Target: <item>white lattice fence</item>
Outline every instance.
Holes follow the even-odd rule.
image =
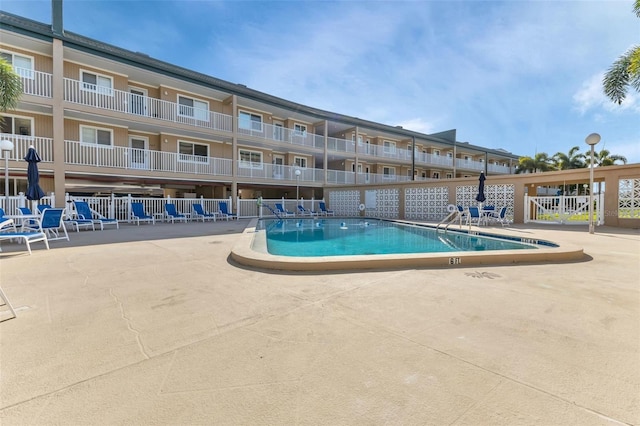
[[[405,218],[411,220],[428,220],[439,221],[448,214],[447,209],[449,193],[448,187],[417,187],[415,188],[407,188],[405,191]]]
[[[360,191],[352,190],[347,190],[343,191],[331,191],[329,195],[329,209],[334,211],[336,215],[349,216],[358,216],[359,212],[358,207],[361,203],[360,198]]]
[[[506,206],[507,208],[506,216],[513,220],[514,210],[515,184],[501,184],[499,185],[485,185],[484,191],[486,199],[483,205],[488,206],[492,205],[497,209]],[[465,185],[456,187],[456,204],[464,207],[475,206],[479,204],[475,199],[478,193],[478,185]]]

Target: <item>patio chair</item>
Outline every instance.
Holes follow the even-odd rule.
[[[326,206],[325,202],[319,202],[320,214],[327,216],[329,215],[334,216],[335,214],[336,213],[332,210],[328,210],[326,207]]]
[[[200,219],[204,222],[211,219],[212,219],[215,223],[217,214],[205,211],[202,205],[198,203],[193,203],[195,204],[192,204],[193,213],[192,213],[191,217],[196,220]]]
[[[0,222],[8,219],[9,218],[5,218],[5,214],[6,214],[3,208],[0,208]]]
[[[295,215],[294,212],[286,210],[283,205],[282,203],[277,203],[275,204],[276,210],[280,215],[287,216],[293,216]]]
[[[489,214],[487,217],[490,222],[500,223],[503,227],[509,223],[509,221],[506,216],[507,208],[508,207],[504,206],[498,211],[495,211]]]
[[[476,225],[480,226],[483,218],[478,207],[472,206],[468,208],[467,225],[471,226],[471,225],[475,223]]]
[[[69,241],[69,237],[65,225],[66,220],[64,220],[65,209],[61,208],[52,208],[48,209],[44,209],[39,219],[35,219],[38,224],[36,231],[46,234],[48,241],[58,240],[63,239]]]
[[[302,215],[303,216],[314,216],[318,215],[318,212],[312,211],[308,209],[301,205],[299,205],[297,206],[298,210],[298,214]]]
[[[172,222],[170,223],[175,223],[176,220],[180,221],[184,221],[186,224],[187,218],[188,220],[187,216],[177,211],[175,204],[169,203],[165,203],[165,210],[166,218]]]
[[[38,225],[36,220],[34,219],[20,219],[20,226],[24,229],[22,230],[29,229],[35,229]],[[19,214],[23,216],[33,216],[34,214],[29,207],[18,207],[17,209]]]
[[[45,245],[48,251],[49,247],[47,235],[43,232],[38,231],[18,232],[12,219],[6,219],[0,222],[0,241],[9,240],[16,240],[25,243],[29,254],[32,255],[31,247],[31,243],[40,242],[44,242]]]
[[[219,204],[219,214],[220,214],[222,218],[226,219],[227,221],[230,219],[237,219],[237,214],[232,213],[228,210],[226,202],[222,202],[220,203]]]
[[[118,230],[120,225],[116,219],[110,219],[102,216],[92,210],[87,202],[84,201],[74,200],[74,204],[77,215],[79,219],[86,220],[91,220],[95,224],[99,224],[102,231],[105,225],[115,225]]]
[[[155,218],[152,216],[147,214],[144,207],[143,203],[139,202],[131,202],[131,219],[139,226],[141,222],[150,222],[155,226]]]

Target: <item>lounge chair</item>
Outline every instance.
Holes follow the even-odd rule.
[[[12,219],[6,219],[0,222],[0,241],[7,240],[18,240],[25,243],[25,244],[30,255],[32,253],[30,243],[41,242],[43,241],[48,251],[49,247],[47,236],[44,232],[36,231],[18,232]]]
[[[171,223],[175,223],[176,220],[181,221],[187,222],[187,216],[177,211],[175,204],[169,203],[165,203],[165,214],[167,219],[171,221]]]
[[[219,203],[219,214],[220,214],[222,218],[226,219],[227,221],[230,219],[237,219],[237,214],[231,213],[227,208],[227,204],[226,202],[223,202]]]
[[[22,228],[24,230],[29,229],[33,229],[37,228],[38,225],[36,220],[34,219],[20,219],[20,223],[19,224]],[[34,214],[29,207],[18,207],[17,209],[20,215],[25,216],[34,216]]]
[[[84,201],[74,200],[75,209],[78,219],[85,220],[91,220],[95,224],[99,224],[102,231],[105,225],[115,225],[118,230],[120,225],[116,219],[110,219],[102,216],[91,210],[91,209],[88,203]]]
[[[319,202],[320,214],[327,216],[329,215],[334,216],[335,214],[336,213],[332,210],[328,210],[326,207],[326,206],[325,202]]]
[[[48,209],[44,209],[39,219],[35,219],[38,225],[35,230],[46,234],[49,241],[63,239],[68,241],[69,239],[65,224],[66,220],[64,220],[65,209],[61,208],[52,208]]]
[[[295,215],[294,212],[286,210],[283,205],[282,203],[277,203],[275,204],[276,210],[280,215],[287,216],[293,216]]]
[[[303,216],[314,216],[318,215],[318,212],[312,211],[308,209],[304,208],[304,206],[300,205],[297,206],[298,210],[298,214],[302,215]]]
[[[155,219],[153,216],[146,214],[143,203],[139,202],[131,202],[131,219],[139,226],[141,222],[150,222],[155,226]]]
[[[4,217],[6,213],[5,213],[4,209],[0,208],[0,222],[9,219]]]
[[[192,219],[197,220],[201,219],[204,222],[211,219],[212,219],[215,223],[217,214],[215,213],[210,213],[204,210],[203,206],[199,203],[195,203],[191,205],[193,210],[192,216],[191,214]]]

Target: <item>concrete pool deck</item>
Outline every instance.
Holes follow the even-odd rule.
[[[70,232],[71,241],[53,241],[48,252],[37,242],[30,257],[21,245],[3,243],[0,255],[0,284],[19,316],[0,323],[0,423],[4,425],[199,424],[304,424],[565,425],[640,424],[640,235],[638,230],[600,227],[590,236],[585,226],[559,227],[518,225],[507,231],[584,248],[584,260],[567,263],[316,273],[255,270],[235,264],[229,255],[249,221],[122,226],[120,230]]]

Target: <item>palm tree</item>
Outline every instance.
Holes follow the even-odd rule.
[[[607,166],[615,165],[615,161],[619,161],[623,164],[627,164],[627,160],[626,157],[619,155],[611,155],[609,151],[605,149],[603,149],[595,155],[594,161],[596,165],[600,167]]]
[[[615,61],[606,73],[603,79],[603,83],[604,93],[614,102],[621,104],[625,98],[630,85],[640,92],[640,44],[632,47]],[[640,0],[635,0],[633,10],[636,15],[640,18]]]
[[[12,65],[2,58],[0,58],[0,111],[4,112],[8,110],[15,109],[22,94],[22,78],[17,74],[15,72]]]
[[[518,166],[515,173],[532,173],[548,171],[553,169],[549,156],[545,153],[537,153],[533,158],[528,156],[520,157]]]
[[[578,152],[581,148],[579,146],[575,146],[570,149],[568,153],[564,153],[560,152],[556,153],[552,158],[556,170],[562,170],[582,168],[586,167],[585,160],[585,155]]]

